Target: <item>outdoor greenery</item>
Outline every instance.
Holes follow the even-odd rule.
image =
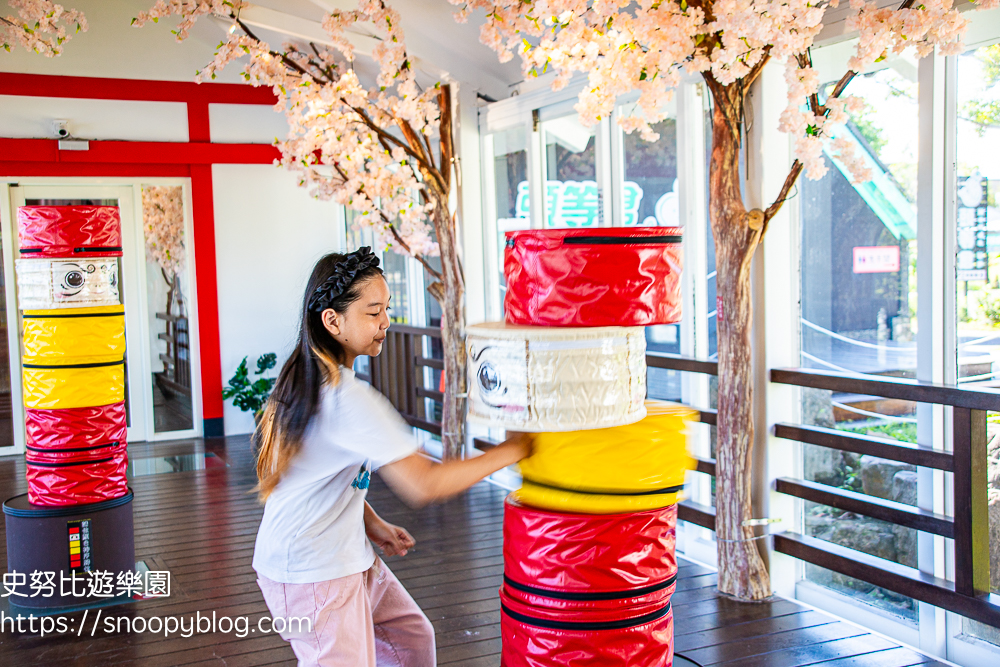
[[[985,318],[994,326],[1000,325],[1000,297],[995,293],[984,291],[980,300],[980,304]]]
[[[1000,126],[1000,102],[992,99],[974,99],[967,102],[960,110],[961,116],[977,125],[977,130],[980,136],[984,135],[987,129]],[[980,60],[983,67],[982,72],[984,79],[983,84],[985,88],[991,88],[1000,82],[1000,43],[980,48],[975,51],[976,58]]]
[[[904,442],[915,444],[917,443],[917,424],[910,422],[898,422],[893,423],[852,427],[846,427],[838,425],[838,429],[864,435],[880,436],[890,438]]]
[[[838,424],[837,429],[862,435],[868,435],[891,438],[899,441],[917,444],[917,424],[908,422],[894,423],[849,427]],[[848,490],[859,492],[863,492],[863,486],[861,474],[860,458],[856,460],[852,459],[845,460],[842,471],[842,480],[838,487]]]
[[[862,101],[862,108],[857,112],[849,114],[853,123],[875,153],[877,155],[881,156],[881,152],[887,143],[883,128],[876,123],[873,117],[875,109],[866,101]]]

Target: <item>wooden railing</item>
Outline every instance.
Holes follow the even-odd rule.
[[[425,345],[425,338],[441,339],[440,329],[394,324],[387,330],[382,352],[378,357],[370,358],[369,373],[358,373],[359,378],[369,382],[376,389],[385,395],[397,410],[410,425],[437,435],[441,435],[441,427],[426,410],[424,398],[440,402],[444,395],[435,388],[426,387],[424,368],[444,370],[443,358],[425,357],[425,349],[430,349],[430,345]]]
[[[167,322],[167,331],[158,334],[158,339],[165,341],[167,346],[167,352],[159,354],[159,358],[163,365],[164,371],[155,374],[157,384],[165,394],[178,393],[191,397],[192,390],[190,360],[189,319],[183,316],[157,312],[154,317]]]
[[[1000,627],[1000,596],[990,593],[989,524],[987,486],[987,411],[1000,411],[1000,391],[924,383],[898,378],[848,375],[816,370],[772,369],[770,382],[837,392],[870,395],[950,407],[952,415],[952,453],[876,437],[857,435],[820,427],[778,423],[773,429],[776,436],[809,444],[953,473],[953,517],[942,515],[915,507],[813,482],[787,478],[775,479],[775,490],[795,497],[954,540],[955,581],[932,576],[915,569],[810,536],[792,533],[774,535],[774,550],[910,598],[951,611],[994,627]]]

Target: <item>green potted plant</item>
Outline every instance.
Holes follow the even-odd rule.
[[[277,357],[275,353],[267,353],[257,358],[255,374],[258,378],[251,381],[250,374],[247,364],[247,357],[244,357],[232,378],[228,382],[228,387],[223,390],[223,396],[224,400],[232,399],[234,406],[245,412],[250,412],[254,415],[255,423],[259,421],[262,415],[264,406],[274,386],[276,379],[262,376],[269,370],[276,366]]]

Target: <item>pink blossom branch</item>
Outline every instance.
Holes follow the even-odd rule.
[[[9,53],[13,45],[19,44],[26,49],[50,57],[61,55],[62,45],[73,36],[66,29],[75,23],[76,33],[88,31],[88,24],[82,12],[72,9],[68,10],[48,0],[8,0],[7,4],[12,8],[17,10],[18,16],[0,16],[0,46]]]
[[[380,212],[381,217],[386,224],[399,245],[411,256],[418,260],[428,273],[438,281],[443,281],[443,276],[427,262],[423,255],[414,253],[406,242],[402,238],[392,222],[387,219],[385,214]]]

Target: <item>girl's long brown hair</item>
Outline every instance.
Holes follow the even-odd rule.
[[[254,435],[254,441],[259,449],[257,459],[258,493],[261,501],[265,501],[277,485],[295,454],[299,451],[307,426],[319,408],[321,389],[324,383],[337,384],[340,379],[339,367],[347,357],[344,350],[323,325],[321,312],[310,311],[309,302],[312,295],[333,273],[338,264],[346,260],[346,255],[334,253],[322,257],[314,267],[305,291],[297,345],[281,370]],[[331,303],[330,307],[339,313],[344,313],[350,304],[358,299],[365,284],[374,277],[383,275],[379,268],[373,266],[358,272],[346,290]]]

